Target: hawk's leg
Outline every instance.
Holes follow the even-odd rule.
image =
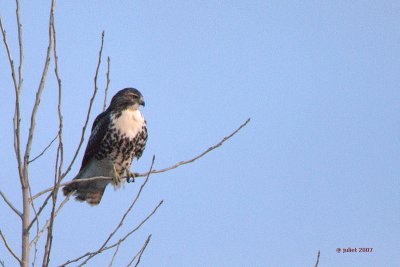
[[[128,183],[135,182],[135,177],[134,173],[130,173],[130,171],[128,170],[126,170],[127,181]],[[132,180],[130,179],[131,177],[132,179]]]
[[[114,184],[115,185],[119,185],[119,184],[121,181],[120,176],[116,170],[115,167],[115,165],[113,165],[113,178],[112,176]]]

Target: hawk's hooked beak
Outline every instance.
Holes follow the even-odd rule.
[[[141,97],[139,101],[139,105],[143,105],[141,106],[145,107],[145,102],[143,98]]]

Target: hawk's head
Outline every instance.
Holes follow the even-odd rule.
[[[136,110],[138,109],[140,105],[145,106],[145,103],[142,95],[137,89],[133,88],[126,88],[121,90],[116,94],[114,95],[111,101],[109,108],[114,109],[121,109],[119,110],[130,109]]]

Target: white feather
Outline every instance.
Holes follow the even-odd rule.
[[[133,109],[128,109],[123,111],[120,117],[115,120],[115,125],[117,130],[118,129],[129,138],[134,138],[142,128],[144,124],[144,119],[142,115],[138,109],[132,110]]]

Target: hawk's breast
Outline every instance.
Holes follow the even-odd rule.
[[[133,157],[140,157],[144,149],[146,143],[147,137],[146,123],[142,115],[139,110],[130,110],[128,109],[121,112],[111,114],[111,120],[110,127],[102,143],[102,154],[106,157],[113,161],[116,171],[121,175],[123,175],[125,170],[129,170]]]
[[[145,123],[145,121],[142,115],[139,110],[132,110],[128,109],[123,111],[122,112],[118,118],[116,115],[113,115],[114,118],[111,120],[115,122],[115,128],[118,130],[127,137],[132,139],[136,137],[137,135],[142,129]]]

